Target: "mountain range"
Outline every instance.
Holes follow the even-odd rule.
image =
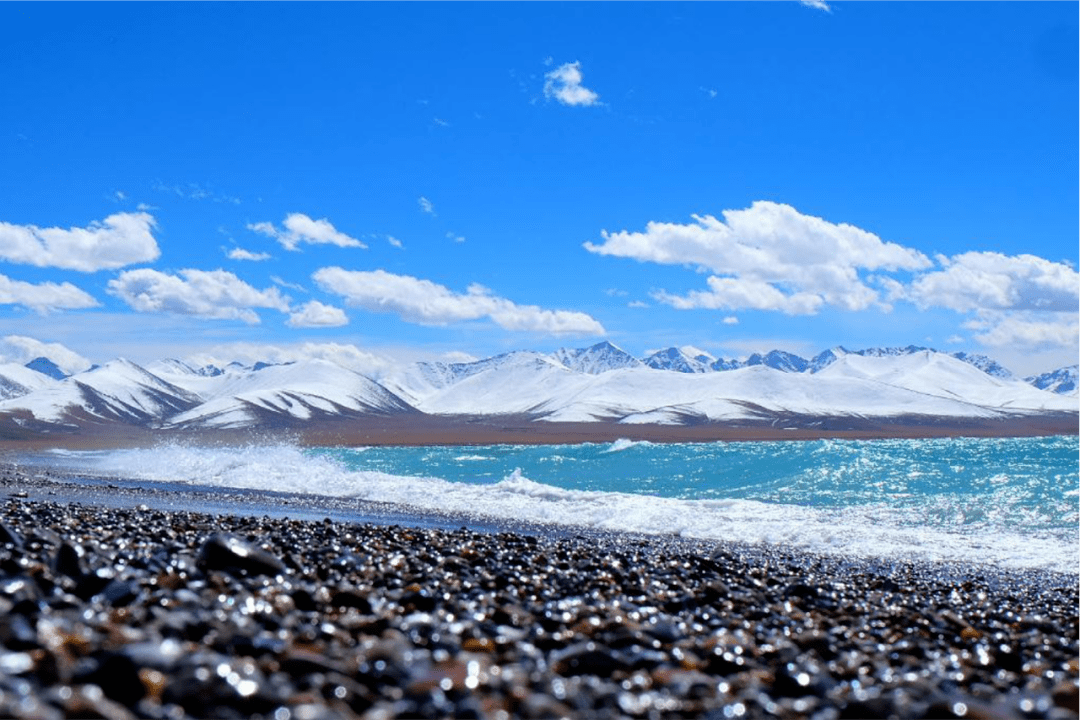
[[[370,377],[326,360],[313,359],[284,364],[257,363],[197,366],[178,359],[161,360],[143,367],[122,358],[68,377],[49,358],[38,358],[25,365],[0,364],[0,426],[11,423],[29,432],[76,431],[89,425],[116,424],[174,430],[225,428],[300,427],[314,420],[414,416],[517,417],[530,421],[669,425],[824,418],[924,418],[932,421],[1021,418],[1078,413],[1077,365],[1021,380],[987,356],[946,353],[923,347],[875,348],[857,351],[836,347],[808,359],[778,350],[740,360],[717,358],[695,348],[668,348],[639,359],[606,341],[590,347],[545,353],[520,351],[465,363],[419,362]]]

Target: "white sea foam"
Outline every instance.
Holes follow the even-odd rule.
[[[675,534],[694,538],[781,544],[814,552],[869,557],[991,563],[1002,567],[1046,569],[1077,573],[1077,544],[1048,532],[1031,536],[1004,530],[997,524],[954,531],[932,526],[931,507],[926,517],[913,517],[910,508],[893,507],[883,503],[828,509],[741,499],[688,500],[618,492],[570,490],[536,482],[516,470],[495,484],[480,485],[429,477],[410,477],[379,472],[350,470],[331,456],[305,453],[296,447],[283,445],[245,448],[200,448],[169,446],[146,450],[121,450],[105,453],[69,453],[53,456],[60,465],[126,477],[204,485],[318,494],[408,505],[427,512],[478,515],[500,519],[662,535]]]
[[[649,441],[637,441],[624,438],[619,438],[611,443],[611,445],[602,452],[608,453],[619,452],[638,446],[648,446],[654,444]]]

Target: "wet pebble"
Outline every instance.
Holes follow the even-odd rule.
[[[805,718],[901,717],[1076,718],[1078,707],[1077,578],[901,563],[886,565],[790,554],[782,549],[605,535],[537,536],[240,517],[210,517],[192,513],[63,506],[15,499],[0,506],[0,717],[188,718],[207,717],[341,718],[356,717],[618,717]]]

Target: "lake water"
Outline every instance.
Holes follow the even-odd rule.
[[[172,444],[148,450],[50,453],[50,462],[67,468],[150,480],[319,494],[405,504],[427,512],[473,513],[494,518],[611,530],[782,544],[811,551],[852,556],[989,563],[999,567],[1048,569],[1076,574],[1080,568],[1080,439],[1071,436],[1045,438],[706,443],[698,444],[656,444],[622,440],[605,444],[521,446],[319,448],[303,449],[287,444],[212,449]]]

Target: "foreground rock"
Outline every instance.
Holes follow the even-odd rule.
[[[200,515],[195,513],[70,506],[12,498],[0,505],[0,716],[27,718],[232,717],[303,718],[374,717],[782,717],[845,718],[884,717],[1065,718],[1078,716],[1077,578],[1046,574],[1000,574],[985,570],[843,562],[769,550],[623,537],[551,537]]]

